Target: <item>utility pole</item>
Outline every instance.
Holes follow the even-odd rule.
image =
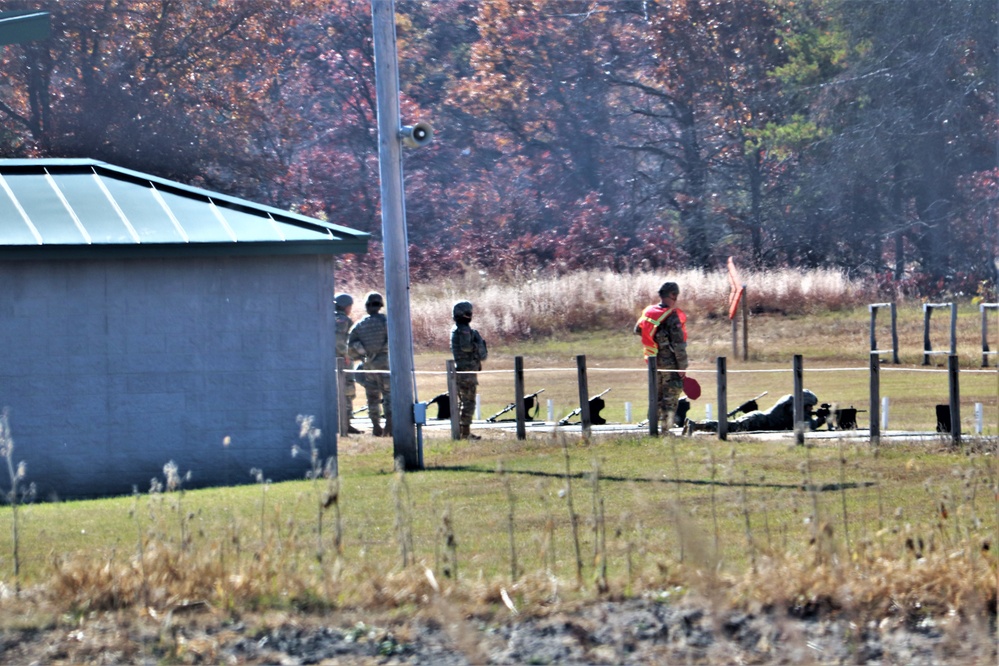
[[[407,229],[406,225],[401,150],[405,138],[407,145],[422,145],[430,140],[430,127],[421,128],[417,137],[411,128],[402,128],[400,120],[399,84],[395,24],[395,0],[371,0],[377,105],[380,186],[386,291],[385,295],[388,324],[393,450],[394,458],[401,461],[406,470],[421,470],[423,457],[415,433],[414,407],[416,396],[411,319]]]

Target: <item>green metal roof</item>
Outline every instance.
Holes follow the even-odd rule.
[[[48,38],[50,30],[50,16],[48,12],[38,11],[26,11],[10,11],[0,12],[0,45],[7,45]]]
[[[89,159],[0,159],[0,259],[114,257],[318,254],[364,253],[367,249],[369,234],[312,218],[193,187]]]

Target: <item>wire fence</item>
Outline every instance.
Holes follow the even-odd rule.
[[[728,406],[720,404],[726,394],[733,396],[732,405],[742,404],[744,398],[766,392],[772,401],[805,388],[814,391],[822,402],[853,409],[862,415],[847,435],[877,439],[882,436],[937,433],[959,442],[964,435],[993,435],[999,433],[999,373],[996,368],[936,368],[897,366],[881,361],[868,367],[850,366],[801,368],[801,386],[795,386],[795,367],[726,369],[721,377],[717,368],[689,368],[686,373],[702,382],[702,397],[692,404],[688,416],[693,419],[714,419]],[[646,368],[587,366],[581,376],[579,367],[563,366],[520,367],[524,382],[531,382],[516,396],[516,370],[511,368],[451,372],[452,376],[475,375],[480,380],[474,425],[483,426],[499,412],[512,416],[525,394],[546,393],[545,397],[534,396],[533,407],[536,417],[528,417],[531,426],[572,427],[592,430],[578,418],[583,416],[580,387],[591,384],[596,388],[587,395],[603,394],[603,406],[589,417],[589,426],[599,426],[596,431],[645,430],[648,416],[654,414],[655,399]],[[423,405],[450,393],[447,370],[414,370],[414,380]],[[452,418],[441,419],[430,410],[425,410],[427,427],[447,427]],[[503,418],[501,425],[523,431],[525,425]],[[577,410],[571,425],[564,424],[565,416]],[[361,373],[388,374],[388,370],[366,370]],[[364,396],[359,382],[358,396]],[[359,374],[348,370],[345,375]]]

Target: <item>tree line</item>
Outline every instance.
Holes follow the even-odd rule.
[[[411,268],[416,279],[477,269],[502,277],[599,267],[622,271],[720,267],[729,255],[751,267],[836,267],[892,290],[927,295],[980,290],[995,283],[997,240],[997,11],[995,2],[978,0],[396,0],[403,118],[432,122],[437,138],[430,147],[404,155]],[[5,47],[0,68],[0,149],[5,157],[90,157],[323,218],[375,234],[369,255],[344,258],[341,268],[362,281],[380,272],[376,111],[369,0],[76,0],[70,3],[3,1],[0,10],[45,9],[53,14],[50,40]]]

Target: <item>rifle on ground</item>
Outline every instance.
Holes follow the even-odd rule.
[[[741,412],[746,413],[758,410],[759,408],[757,401],[768,394],[768,391],[765,391],[754,398],[741,404],[733,410],[727,413],[726,417],[732,417]]]
[[[354,416],[362,413],[368,411],[368,406],[364,406],[352,412],[352,416]]]
[[[608,388],[588,401],[591,413],[591,424],[600,425],[606,423],[606,420],[598,414],[605,405],[605,401],[601,398],[612,389]],[[581,413],[581,407],[578,407],[557,423],[561,426],[568,425],[570,420]]]
[[[536,397],[546,390],[543,388],[538,391],[524,397],[525,410],[527,413],[525,419],[527,421],[533,421],[540,408],[540,401],[535,401]],[[502,415],[516,408],[516,402],[512,402],[498,412],[486,419],[487,422],[495,422]],[[529,412],[534,407],[534,415]]]

